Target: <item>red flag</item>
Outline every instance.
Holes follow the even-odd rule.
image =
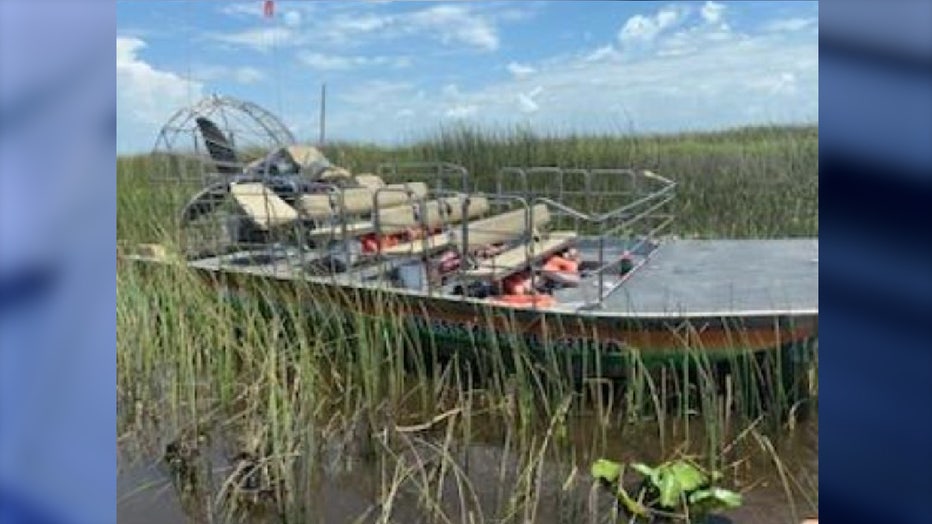
[[[264,15],[266,18],[270,18],[274,16],[274,0],[265,0],[263,10]]]

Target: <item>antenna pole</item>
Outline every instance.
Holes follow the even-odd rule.
[[[319,145],[323,146],[325,141],[326,97],[326,83],[322,83],[321,88],[320,116],[319,127]]]

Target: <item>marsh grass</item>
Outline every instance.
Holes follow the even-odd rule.
[[[313,296],[296,286],[286,294],[262,284],[249,284],[242,296],[221,293],[189,269],[169,265],[157,268],[121,263],[117,275],[119,445],[139,460],[160,460],[191,520],[210,522],[240,521],[327,522],[326,486],[348,482],[359,500],[337,518],[365,522],[603,522],[618,518],[618,508],[595,490],[584,472],[596,457],[653,461],[684,452],[698,456],[711,468],[728,472],[732,486],[754,490],[763,477],[778,479],[793,514],[815,511],[817,488],[806,465],[782,459],[779,444],[813,400],[798,400],[780,357],[743,355],[712,363],[699,348],[684,347],[685,358],[677,365],[649,366],[636,351],[629,352],[622,380],[574,377],[563,355],[550,344],[535,353],[518,336],[493,333],[453,352],[444,341],[419,335],[405,319],[406,310],[386,295],[375,312],[347,314],[339,305],[353,302],[353,296]],[[717,134],[668,137],[548,137],[525,133],[498,134],[463,128],[443,131],[433,140],[393,150],[346,144],[327,146],[329,158],[354,170],[371,169],[378,160],[443,160],[465,164],[479,181],[489,181],[495,166],[531,164],[600,167],[641,166],[674,178],[680,185],[675,233],[688,236],[757,237],[817,235],[817,131],[813,128],[759,128]],[[171,221],[184,194],[163,194],[148,180],[151,158],[118,158],[118,234],[121,242],[177,242]],[[817,397],[816,358],[807,385]]]

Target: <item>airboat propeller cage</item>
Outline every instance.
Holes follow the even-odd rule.
[[[235,151],[256,151],[263,155],[267,152],[297,143],[295,138],[285,124],[272,113],[253,103],[226,96],[213,94],[188,107],[178,110],[161,129],[156,140],[154,152],[186,156],[195,155],[202,155],[209,152],[210,146],[204,139],[198,119],[206,120],[212,122],[213,126],[205,125],[211,137],[219,144],[228,146]]]

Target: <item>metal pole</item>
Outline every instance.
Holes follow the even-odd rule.
[[[325,137],[325,125],[326,103],[326,83],[322,83],[321,90],[320,115],[319,116],[319,145],[322,146],[324,145]]]

